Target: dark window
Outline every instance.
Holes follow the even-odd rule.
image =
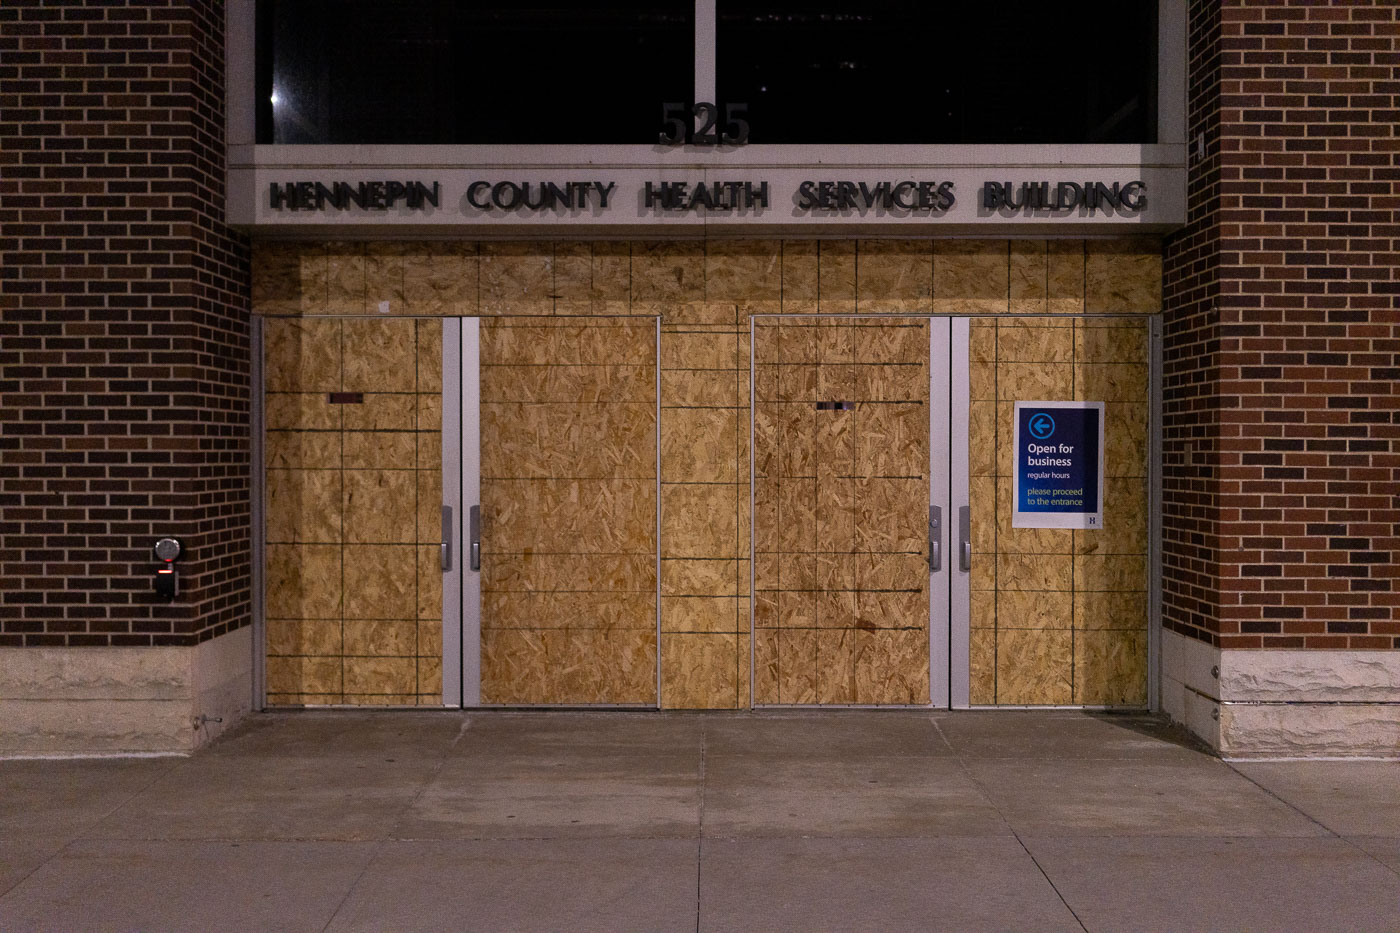
[[[992,143],[1147,143],[1156,139],[1156,0],[991,0],[987,2],[893,2],[886,0],[717,0],[717,96],[720,102],[747,102],[752,143]]]
[[[473,3],[464,0],[258,0],[258,141],[264,143],[344,143],[531,144],[636,143],[656,140],[663,100],[689,100],[693,84],[694,0],[611,0],[606,9],[579,4],[520,2]]]

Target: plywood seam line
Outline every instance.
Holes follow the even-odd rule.
[[[1070,684],[1072,701],[1079,700],[1079,692],[1076,646],[1077,634],[1077,627],[1074,623],[1074,611],[1077,597],[1075,584],[1076,558],[1080,533],[1074,529],[1070,529]],[[1070,400],[1077,400],[1079,395],[1077,381],[1077,337],[1079,333],[1080,323],[1077,319],[1071,321],[1071,358],[1070,381]]]
[[[339,520],[340,529],[338,547],[341,575],[339,616],[340,620],[340,668],[339,701],[344,703],[346,674],[345,663],[347,587],[345,573],[346,536],[344,500],[345,490],[344,466],[345,460],[345,435],[344,414],[342,410],[337,415],[340,427],[339,436],[340,455],[338,472]],[[343,321],[336,321],[338,342],[339,364],[339,390],[345,391],[345,326]]]
[[[1000,434],[1001,420],[1000,414],[1001,402],[1000,384],[1001,364],[1001,320],[993,320],[993,391],[994,435],[992,473],[992,535],[993,547],[990,555],[975,555],[975,559],[986,559],[991,561],[992,598],[993,603],[992,704],[997,705],[1000,700],[1000,666],[1001,630],[999,571],[997,556],[1000,552],[1000,523],[998,519],[1001,507],[1001,484],[997,475],[997,464],[1003,440]]]

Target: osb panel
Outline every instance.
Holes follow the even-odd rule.
[[[371,432],[356,431],[339,434],[325,434],[321,435],[327,442],[334,443],[337,449],[337,457],[333,467],[344,467],[349,470],[370,470],[413,469],[417,455],[419,438],[416,432],[391,432],[387,431]],[[338,455],[343,448],[343,461]],[[269,439],[269,449],[272,442],[273,434]]]
[[[1075,632],[1074,643],[1075,685],[1073,702],[1086,705],[1145,706],[1147,702],[1147,631],[1080,630]]]
[[[339,696],[342,692],[342,659],[339,655],[330,657],[290,656],[268,656],[265,673],[268,701],[275,705],[281,702],[301,702],[284,695],[321,694],[330,697],[324,702],[339,702]]]
[[[322,307],[312,307],[311,313],[335,315],[354,315],[366,313],[367,285],[365,246],[361,243],[332,241],[326,245],[327,273],[327,293],[325,303]]]
[[[494,554],[489,561],[483,561],[481,570],[483,590],[490,592],[536,592],[556,580],[570,581],[570,588],[586,592],[617,593],[633,592],[654,594],[656,589],[655,555],[648,553],[628,554],[550,553],[529,551],[516,554]]]
[[[737,506],[739,495],[736,487],[728,484],[668,484],[662,486],[662,558],[738,558],[738,527]]]
[[[817,702],[823,705],[859,704],[892,705],[922,705],[928,703],[928,638],[926,627],[917,629],[868,631],[857,629],[820,630],[816,632],[817,654]]]
[[[345,581],[353,581],[353,585],[345,588],[344,611],[346,618],[386,618],[411,619],[417,616],[416,593],[416,559],[414,545],[346,545],[343,550],[343,572]]]
[[[536,320],[509,317],[482,321],[480,331],[480,354],[482,367],[499,366],[646,365],[655,362],[655,322],[609,318]]]
[[[1160,312],[1160,243],[1152,238],[1122,240],[974,241],[748,241],[593,243],[551,242],[499,243],[495,242],[254,244],[253,307],[260,314],[362,314],[386,307],[391,314],[444,315],[663,314],[672,322],[732,323],[752,312],[754,303],[773,305],[771,311],[841,313],[933,310],[937,313]]]
[[[656,414],[654,400],[647,403],[482,403],[480,411],[482,436],[493,440],[482,445],[481,475],[504,479],[567,477],[583,479],[654,476],[656,453]]]
[[[663,596],[661,604],[662,633],[710,633],[748,631],[747,600],[728,596],[687,596],[681,597]],[[741,606],[745,607],[742,612],[741,625]]]
[[[1073,612],[1074,627],[1078,629],[1103,629],[1147,631],[1149,625],[1147,592],[1143,591],[1098,591],[1082,589],[1075,593]]]
[[[1026,591],[1002,590],[997,594],[995,611],[997,624],[1006,628],[1027,629],[1068,628],[1074,616],[1075,593],[1066,591]]]
[[[1085,310],[1086,241],[1074,240],[1051,240],[1046,243],[1047,261],[1047,311],[1053,314],[1082,314]]]
[[[549,314],[554,312],[554,244],[547,242],[484,242],[478,246],[478,273],[479,313],[485,315],[509,314],[514,315]]]
[[[776,241],[750,240],[717,240],[706,245],[704,259],[704,282],[705,296],[708,300],[736,302],[775,301],[781,299],[783,287],[780,243]]]
[[[324,469],[335,470],[341,468],[341,441],[338,433],[319,431],[278,430],[268,432],[265,441],[267,467],[275,469]]]
[[[1133,591],[1145,591],[1147,587],[1146,555],[1083,555],[1074,557],[1074,574],[1079,585],[1088,590],[1128,592]]]
[[[1075,367],[1070,363],[1032,363],[1003,363],[998,365],[997,376],[997,391],[1000,398],[1009,402],[1017,400],[1055,400],[1073,398]]]
[[[415,510],[409,505],[416,502],[417,474],[412,468],[391,470],[346,470],[342,473],[344,496],[342,514],[344,540],[348,543],[411,543],[415,541],[416,525]]]
[[[266,471],[266,538],[268,543],[335,543],[341,541],[342,474],[335,470],[270,470]]]
[[[266,392],[264,400],[264,414],[266,429],[270,432],[281,430],[323,430],[338,431],[342,423],[343,406],[330,403],[327,394],[322,392]]]
[[[1091,319],[1077,322],[1074,331],[1075,342],[1074,359],[1090,362],[1111,363],[1147,363],[1149,358],[1147,329],[1143,321],[1118,319]]]
[[[667,491],[666,503],[713,519],[670,520],[661,543],[667,557],[729,564],[748,547],[747,432],[747,317],[756,312],[938,311],[962,313],[1124,311],[1155,313],[1160,307],[1160,261],[1157,241],[753,241],[701,243],[473,243],[257,244],[254,259],[254,308],[260,314],[373,313],[386,301],[391,314],[510,314],[483,331],[485,354],[510,365],[483,367],[483,398],[514,405],[621,401],[653,406],[660,362],[666,478],[687,481]],[[871,487],[842,478],[888,470],[906,454],[899,421],[857,410],[818,420],[810,404],[820,398],[887,403],[900,401],[906,384],[927,381],[927,370],[901,373],[896,363],[918,363],[927,351],[927,331],[865,330],[843,319],[827,331],[784,326],[781,358],[764,345],[766,322],[759,324],[757,358],[805,365],[760,365],[755,374],[759,398],[793,400],[788,409],[763,405],[755,414],[757,472],[767,479],[755,489],[759,549],[810,549],[820,533],[850,548],[879,508],[912,506],[885,499],[864,510],[859,500]],[[366,344],[352,332],[381,322],[269,321],[268,466],[286,472],[277,497],[293,506],[275,530],[284,541],[339,548],[347,477],[339,471],[384,471],[406,463],[409,433],[440,420],[436,346],[428,357],[422,329],[412,335],[417,366],[398,366],[408,338]],[[1003,330],[974,326],[974,398],[1005,402],[972,406],[973,436],[1009,439],[1011,399],[1073,393],[1073,397],[1107,400],[1108,476],[1146,476],[1146,329],[1135,322],[1075,321],[1067,358],[1064,328],[1002,318]],[[1088,562],[1072,565],[1073,591],[1141,599],[1136,558],[1146,529],[1139,488],[1110,484],[1108,509],[1142,523],[1110,523],[1102,533],[1076,533],[1068,550],[1054,536],[975,518],[975,586],[997,588],[998,549],[1029,555],[1074,551]],[[592,323],[532,316],[593,313],[664,314],[667,328],[658,362],[652,321],[612,321],[643,332],[634,343]],[[415,464],[416,528],[428,548],[436,531],[440,483]],[[537,448],[563,452],[508,463],[545,464],[538,478],[556,479],[565,465],[585,463],[587,443],[571,449],[542,434]],[[973,476],[1007,473],[1005,450],[973,441]],[[1128,607],[1093,609],[1076,600],[1072,624],[1112,628]],[[392,544],[384,521],[350,519],[344,532],[353,539]],[[695,596],[741,596],[748,572],[735,568]],[[324,392],[365,384],[380,390],[356,406],[328,406]],[[414,604],[420,614],[439,598],[429,587],[431,575],[418,565]],[[797,621],[803,602],[795,593],[782,610],[760,592],[759,611]],[[413,457],[426,463],[441,456],[436,434],[413,437]],[[654,449],[640,429],[620,445],[640,461]],[[655,582],[655,564],[644,557],[626,578]],[[405,381],[411,371],[415,381],[401,395],[383,394],[383,379]],[[617,437],[625,421],[582,432]],[[334,691],[288,690],[285,697],[333,696]],[[308,336],[306,327],[323,326],[333,341]],[[313,473],[340,474],[334,490]],[[855,570],[822,563],[837,578]],[[345,326],[353,353],[341,354]],[[1085,582],[1124,589],[1084,590]],[[341,429],[390,435],[338,435]],[[1019,566],[1005,582],[1019,587]]]
[[[735,483],[739,479],[737,450],[740,426],[738,409],[733,408],[670,408],[662,410],[661,457],[661,476],[667,482]]]
[[[267,592],[268,634],[269,702],[276,704],[360,703],[383,704],[441,704],[441,574],[437,559],[441,489],[441,324],[432,321],[374,320],[268,321],[267,383],[291,390],[267,395]],[[338,282],[353,282],[355,274],[393,279],[401,251],[378,243],[366,254],[350,249],[328,254]],[[348,388],[366,393],[361,404],[330,405],[325,392]],[[394,301],[394,282],[380,282],[375,293]],[[424,616],[436,634],[423,638]]]
[[[330,320],[309,320],[280,318],[268,321],[264,331],[265,387],[270,392],[327,392],[339,390],[342,385],[341,322]]]
[[[251,294],[253,308],[257,313],[269,315],[294,315],[314,313],[325,305],[327,286],[327,262],[325,245],[320,243],[285,243],[254,241],[252,249],[252,271]]]
[[[781,271],[783,311],[791,313],[815,313],[819,292],[819,258],[820,241],[789,241],[781,242]]]
[[[409,243],[390,241],[366,243],[365,269],[366,281],[366,309],[376,313],[403,313],[407,310],[405,300],[405,257],[411,247]]]
[[[477,247],[474,242],[430,242],[410,244],[403,257],[403,290],[405,311],[411,314],[455,316],[470,316],[478,313],[478,264]]]
[[[357,702],[350,697],[355,694],[367,700],[371,697],[380,697],[384,703],[412,703],[416,701],[417,687],[417,666],[414,657],[355,657],[347,655],[344,660],[344,689],[347,695],[347,702]]]
[[[348,656],[371,657],[412,657],[416,651],[418,622],[413,619],[346,619],[342,625],[344,653]],[[352,692],[401,692],[398,688],[391,689],[387,687],[379,691],[357,688]]]
[[[755,657],[755,705],[812,705],[818,703],[818,631],[811,629],[785,630],[755,630],[757,642]]]
[[[857,290],[856,285],[857,255],[857,244],[852,241],[824,240],[819,243],[818,253],[817,312],[822,313],[852,314],[856,311]]]
[[[1050,321],[1044,319],[1000,320],[995,328],[997,360],[1001,362],[1063,363],[1070,362],[1075,358],[1077,328],[1072,320]]]
[[[581,592],[561,589],[541,591],[508,591],[483,593],[481,630],[526,629],[562,629],[606,631],[621,637],[643,633],[653,638],[656,627],[656,598],[654,592]],[[558,585],[567,585],[566,581],[558,581]]]
[[[747,370],[748,362],[747,353],[741,359],[739,355],[739,335],[731,331],[701,330],[680,330],[669,328],[662,330],[660,353],[662,369],[680,369],[701,371],[718,369],[731,370],[740,365]],[[768,330],[768,326],[761,326],[761,330]]]
[[[702,301],[705,297],[706,244],[692,241],[648,241],[633,243],[631,253],[631,298],[634,303],[686,303]]]
[[[657,648],[656,551],[657,492],[656,335],[654,322],[597,318],[536,320],[512,316],[482,322],[482,702],[508,704],[654,704]],[[589,302],[618,283],[594,283],[594,256],[564,244],[534,250],[502,246],[481,253],[482,287],[503,310],[519,307],[520,299],[554,276],[554,261],[563,251],[572,299]]]
[[[857,313],[927,313],[933,296],[933,249],[930,241],[868,240],[858,242],[859,262],[857,269]]]
[[[405,393],[394,394],[365,392],[362,403],[337,406],[345,409],[342,416],[344,429],[348,431],[403,431],[416,430],[418,401],[413,394]]]
[[[921,704],[928,700],[928,605],[926,551],[928,432],[928,332],[926,323],[858,318],[759,324],[754,335],[759,397],[780,400],[757,407],[754,424],[756,536],[755,701],[760,704]],[[922,247],[883,250],[885,263],[913,278],[890,286],[884,295],[922,294],[931,255]],[[816,411],[816,401],[849,401],[850,410]],[[819,260],[826,267],[829,257],[823,244]]]
[[[654,551],[656,502],[655,479],[517,479],[482,477],[482,554],[517,554],[530,551],[588,553],[643,553]]]
[[[888,404],[873,404],[861,401],[854,416],[854,472],[873,477],[890,477],[908,475],[910,466],[928,463],[929,416],[927,403],[892,401]],[[927,392],[928,381],[926,376],[921,383]],[[905,399],[913,393],[900,392]]]
[[[934,242],[933,273],[933,311],[940,314],[993,314],[1005,312],[1008,308],[1010,282],[1008,240],[948,240]]]
[[[507,629],[482,632],[482,703],[535,705],[586,704],[654,705],[656,701],[656,638],[618,639],[613,633],[570,629]]]
[[[663,639],[661,662],[662,704],[667,709],[705,709],[746,707],[749,703],[749,634],[745,633],[699,633],[671,634]]]
[[[899,365],[911,364],[928,366],[929,358],[929,322],[923,319],[910,319],[882,322],[875,326],[866,326],[857,318],[855,327],[850,331],[853,351],[852,363]]]
[[[740,588],[747,592],[747,562],[722,558],[706,559],[662,559],[661,564],[661,591],[663,596],[719,596],[740,595]]]
[[[656,386],[656,368],[648,363],[637,365],[583,364],[513,365],[486,365],[481,368],[481,402],[597,404],[603,402],[627,402],[654,405]]]
[[[1074,702],[1073,681],[1073,633],[1068,630],[1031,629],[1027,630],[998,628],[996,671],[996,702],[1005,705],[1064,705]]]
[[[970,634],[969,650],[970,660],[969,701],[970,705],[991,705],[996,703],[996,659],[997,633],[995,629],[972,627]]]
[[[1028,319],[1002,319],[974,328],[973,398],[998,397],[994,414],[988,402],[974,402],[970,413],[974,520],[972,702],[980,704],[1084,703],[1094,705],[1143,705],[1146,688],[1146,665],[1131,663],[1132,652],[1123,646],[1146,631],[1146,551],[1147,339],[1142,321]],[[1106,401],[1105,528],[1093,532],[1011,527],[1012,401],[1033,399],[1078,399]],[[1055,296],[1085,286],[1082,273],[1073,273],[1076,253],[1066,247],[1046,248],[1042,265],[1035,249],[1012,247],[1013,294],[1036,300],[1043,294],[1052,312]],[[1122,634],[1116,641],[1100,634],[1082,644],[1078,635],[1086,631]],[[1044,284],[1034,280],[1038,269],[1047,275]],[[994,521],[976,521],[981,514],[995,514]],[[1112,251],[1101,262],[1119,262]],[[996,474],[995,486],[989,486],[988,473]]]
[[[1124,240],[1086,240],[1085,286],[1085,311],[1089,313],[1158,313],[1161,309],[1161,243],[1154,239],[1128,239]]]
[[[554,293],[557,297],[556,314],[592,314],[625,313],[628,308],[631,285],[630,245],[626,243],[606,242],[581,243],[573,242],[555,242],[554,247]]]
[[[341,576],[341,548],[337,545],[304,545],[268,544],[266,549],[267,585],[266,613],[268,618],[340,620],[342,613]]]
[[[289,656],[340,656],[343,652],[343,627],[340,619],[305,619],[269,618],[266,623],[266,637],[269,652],[276,655]]]
[[[731,368],[727,370],[706,371],[686,370],[661,370],[660,402],[663,408],[714,408],[734,405],[736,401],[748,402],[748,382],[745,374]],[[742,433],[747,434],[746,425]]]

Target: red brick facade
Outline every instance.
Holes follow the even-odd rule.
[[[1174,630],[1229,648],[1400,648],[1396,554],[1400,483],[1400,315],[1400,264],[1397,183],[1400,178],[1400,6],[1389,0],[1323,3],[1204,0],[1190,3],[1190,223],[1168,241],[1165,269],[1164,436],[1164,624]]]
[[[221,3],[3,0],[0,11],[0,477],[0,646],[191,644],[250,623],[249,273],[247,243],[224,226],[223,8]],[[154,596],[152,542],[165,533],[184,539],[180,596],[172,605]]]

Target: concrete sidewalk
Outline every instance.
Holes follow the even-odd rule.
[[[1228,764],[1201,752],[1153,717],[1056,712],[821,711],[741,714],[436,712],[309,712],[258,715],[204,752],[183,759],[0,761],[0,930],[477,930],[481,931],[1400,930],[1400,762],[1308,762]]]

